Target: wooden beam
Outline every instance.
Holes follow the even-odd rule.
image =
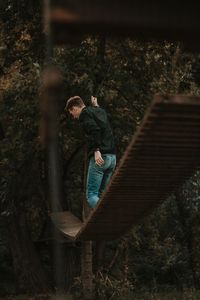
[[[87,0],[83,1],[79,0],[51,0],[50,20],[54,44],[61,44],[69,41],[84,34],[102,34],[120,36],[130,36],[141,39],[153,39],[151,38],[183,41],[189,47],[193,49],[200,49],[200,43],[199,38],[200,30],[199,13],[198,2],[193,0],[188,2],[178,1],[165,1],[155,0],[151,1],[145,0],[128,0],[124,1],[118,0],[113,1],[109,0]]]

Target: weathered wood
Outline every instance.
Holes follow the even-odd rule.
[[[198,2],[193,0],[189,2],[185,3],[179,0],[175,1],[170,0],[166,2],[157,0],[153,1],[141,0],[129,0],[125,1],[117,0],[113,1],[109,0],[85,0],[84,2],[80,0],[51,0],[51,8],[50,19],[53,38],[54,43],[59,44],[65,43],[74,40],[74,36],[79,36],[83,34],[99,34],[131,36],[141,39],[150,39],[155,38],[160,39],[179,40],[185,42],[186,45],[192,49],[199,49],[200,45],[198,37],[200,33],[199,11]]]
[[[81,228],[82,224],[82,222],[70,212],[69,211],[65,212],[59,212],[53,213],[51,214],[51,218],[54,223],[59,230],[70,239],[74,239],[77,233]]]
[[[118,237],[128,230],[131,226],[141,221],[145,216],[149,214],[196,171],[200,163],[200,118],[196,118],[196,114],[191,114],[191,110],[186,110],[187,106],[195,108],[198,112],[200,108],[200,98],[193,97],[179,96],[168,98],[157,96],[146,113],[131,142],[120,161],[111,181],[94,211],[90,215],[84,224],[80,223],[72,217],[68,218],[68,225],[65,218],[61,215],[64,220],[64,225],[60,221],[60,229],[75,239],[91,240],[112,239]],[[170,123],[173,107],[176,107],[173,120],[174,130],[167,133],[167,129]],[[146,131],[146,125],[149,121],[150,117],[152,126]],[[152,113],[159,106],[160,113],[152,115]],[[57,219],[55,220],[58,226],[59,218],[59,214]],[[182,112],[184,115],[184,122],[181,118]],[[159,136],[155,138],[159,131]],[[178,135],[180,129],[181,135]],[[162,121],[162,128],[160,125]],[[138,147],[138,140],[140,144]],[[160,118],[162,114],[162,120]]]

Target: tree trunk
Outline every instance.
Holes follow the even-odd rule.
[[[100,241],[97,241],[95,244],[95,253],[93,263],[94,267],[93,270],[94,268],[94,273],[97,274],[99,274],[97,273],[103,270],[104,260],[104,255],[106,247],[106,241],[102,241],[104,240]]]
[[[192,235],[192,240],[193,256],[194,274],[195,281],[195,285],[197,289],[200,289],[200,222],[198,221],[197,220],[197,224],[194,224],[191,229]]]
[[[22,213],[20,214],[11,216],[9,220],[6,225],[7,231],[7,238],[13,260],[13,264],[16,281],[16,288],[18,292],[23,293],[29,293],[33,294],[46,292],[49,290],[48,281],[46,276],[42,267],[33,243],[30,236],[27,226],[24,214]]]
[[[193,233],[192,228],[188,228],[186,224],[186,216],[182,201],[182,194],[181,192],[177,192],[175,195],[176,203],[178,208],[182,230],[184,237],[185,244],[188,252],[188,258],[192,276],[193,284],[193,285],[196,289],[198,286],[198,279],[196,275],[198,274],[198,271],[196,271],[196,267],[194,257],[193,238]]]
[[[65,282],[66,290],[69,291],[73,283],[75,277],[80,276],[80,254],[80,250],[76,247],[75,247],[70,243],[71,244],[66,243],[64,248],[65,254]]]
[[[82,284],[83,290],[83,294],[84,300],[90,300],[94,299],[94,293],[93,280],[92,261],[92,242],[90,241],[85,241],[83,242],[82,243],[82,247],[81,266]]]
[[[100,89],[105,78],[106,74],[108,70],[105,70],[105,58],[106,44],[106,40],[105,36],[101,36],[98,38],[97,45],[96,60],[98,68],[95,68],[93,71],[93,90],[92,95],[98,97],[99,95]]]
[[[93,244],[92,241],[83,241],[82,244],[81,268],[82,281],[83,291],[83,295],[85,300],[90,300],[94,299],[93,268],[93,257],[92,248]],[[101,68],[104,63],[105,51],[106,40],[104,36],[101,36],[98,41],[97,50],[97,59]],[[94,73],[93,91],[93,95],[97,97],[99,87],[102,82],[103,79],[101,75],[98,70],[98,73]],[[87,152],[85,147],[84,154],[85,158],[84,159],[84,191],[86,186],[87,170],[88,161],[87,160]],[[83,220],[87,217],[90,211],[88,204],[84,200],[83,207]],[[101,256],[100,253],[99,256]]]

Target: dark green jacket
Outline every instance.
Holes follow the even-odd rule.
[[[115,153],[115,148],[113,135],[111,127],[108,118],[107,114],[105,110],[99,107],[92,107],[88,106],[83,109],[80,115],[79,120],[82,127],[86,136],[88,153],[89,156],[93,155],[95,150],[99,149],[102,154],[108,154]]]

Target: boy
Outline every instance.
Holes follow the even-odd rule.
[[[97,99],[94,97],[91,99],[94,106],[90,106],[86,107],[82,99],[78,96],[75,96],[68,99],[66,106],[66,110],[71,114],[74,119],[78,119],[84,131],[86,137],[89,162],[87,177],[86,192],[86,196],[89,203],[92,208],[95,207],[102,194],[110,180],[116,165],[116,158],[113,134],[107,115],[104,109],[100,108],[97,103]]]

